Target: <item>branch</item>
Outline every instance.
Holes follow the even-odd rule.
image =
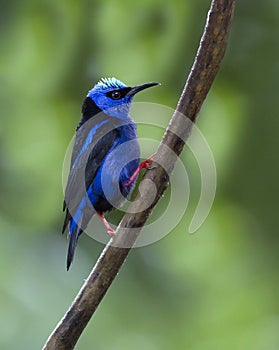
[[[81,334],[116,276],[149,216],[169,184],[169,174],[173,171],[177,157],[181,152],[190,134],[192,125],[195,120],[218,71],[225,52],[236,0],[213,0],[209,11],[205,28],[195,60],[173,116],[154,157],[154,162],[156,166],[145,174],[140,185],[141,192],[137,196],[129,209],[130,213],[126,213],[118,227],[115,235],[106,246],[87,279],[67,312],[55,328],[44,346],[43,350],[68,350],[73,349]],[[154,193],[154,184],[157,188],[152,202],[146,210],[146,204],[150,198],[150,193]]]

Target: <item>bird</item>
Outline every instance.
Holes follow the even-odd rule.
[[[83,233],[92,217],[96,214],[101,219],[110,237],[115,233],[105,218],[104,214],[121,204],[129,195],[135,186],[137,177],[141,169],[150,167],[152,156],[140,163],[140,150],[135,122],[130,115],[130,109],[133,98],[140,91],[160,84],[156,82],[150,82],[134,86],[128,86],[116,78],[103,78],[90,90],[83,102],[81,110],[81,119],[76,128],[74,144],[71,157],[70,169],[64,196],[63,211],[65,211],[65,217],[62,229],[63,234],[67,228],[69,241],[66,266],[68,271],[73,261],[74,255],[79,236]]]

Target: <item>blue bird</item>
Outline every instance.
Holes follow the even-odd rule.
[[[138,173],[143,168],[149,168],[151,161],[151,157],[140,164],[140,150],[137,138],[136,124],[129,113],[132,100],[135,94],[140,91],[159,84],[153,82],[131,87],[114,78],[107,78],[99,81],[88,93],[82,105],[82,117],[77,127],[74,145],[72,153],[70,171],[65,192],[63,209],[66,213],[62,233],[69,227],[69,244],[67,258],[67,271],[72,263],[77,242],[79,237],[86,228],[93,215],[97,213],[110,235],[115,234],[103,214],[122,204],[134,187]]]

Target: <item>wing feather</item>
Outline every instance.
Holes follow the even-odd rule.
[[[91,119],[77,130],[72,156],[71,167],[65,192],[64,208],[66,209],[66,213],[62,231],[63,233],[71,219],[75,214],[79,205],[84,197],[87,196],[87,189],[94,181],[94,179],[98,170],[112,146],[119,135],[119,131],[113,119],[105,115],[104,115],[92,124]],[[94,209],[90,203],[88,203],[91,208],[87,208],[83,211],[88,214],[82,219],[83,225],[87,225],[94,212]]]

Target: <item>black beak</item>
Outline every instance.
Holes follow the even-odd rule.
[[[128,92],[127,96],[131,96],[136,94],[137,93],[145,89],[155,86],[160,85],[160,83],[154,82],[149,82],[151,83],[147,83],[140,85],[132,87],[131,86],[131,90]]]

